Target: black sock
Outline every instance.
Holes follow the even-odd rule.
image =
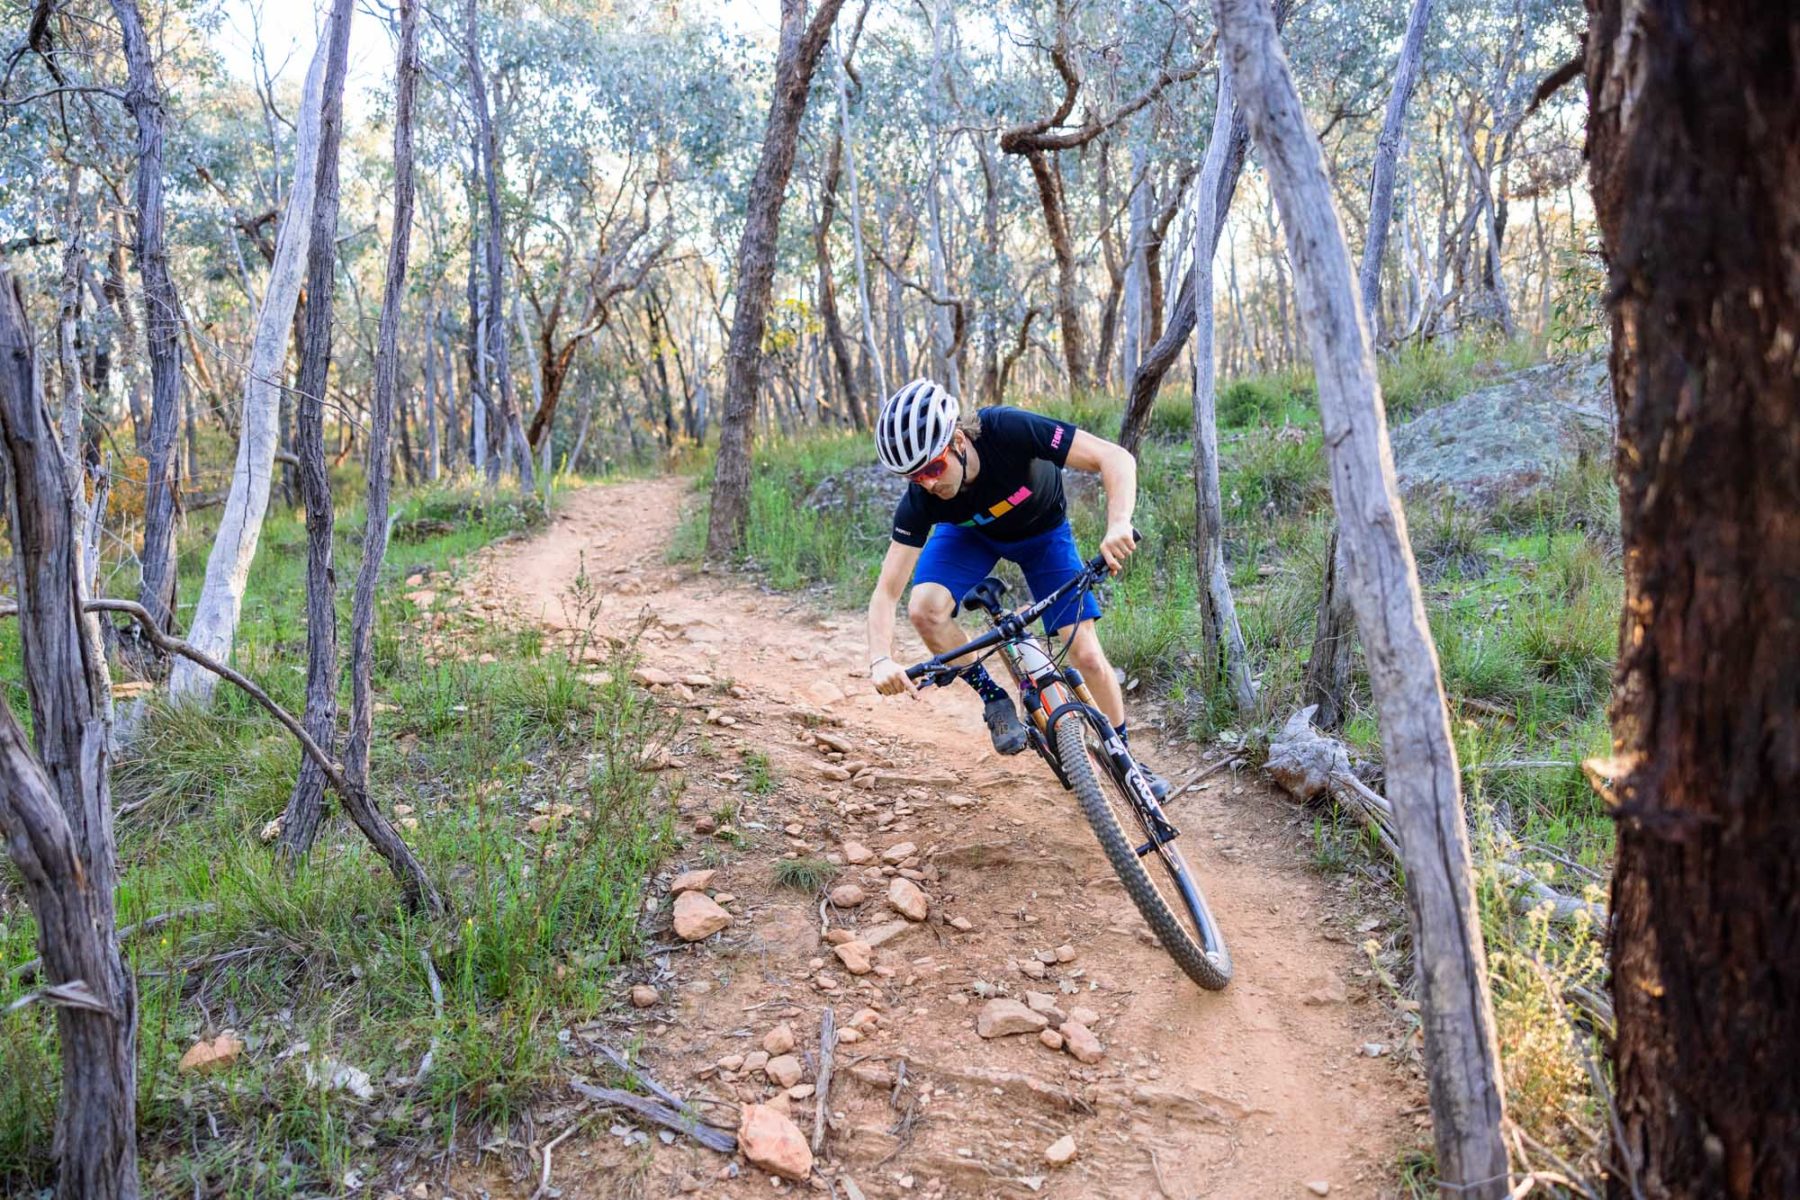
[[[976,663],[960,671],[959,675],[975,689],[985,703],[1007,698],[1007,693],[989,674],[983,665]]]
[[[1114,727],[1122,743],[1129,747],[1129,735],[1126,723],[1121,723]]]

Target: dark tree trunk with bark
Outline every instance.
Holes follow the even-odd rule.
[[[1596,207],[1608,263],[1626,593],[1612,712],[1615,759],[1592,766],[1619,826],[1612,898],[1619,1161],[1608,1187],[1616,1198],[1800,1196],[1800,809],[1800,390],[1795,340],[1800,321],[1800,85],[1800,22],[1791,6],[1754,3],[1592,0],[1586,57],[1590,159]]]
[[[398,327],[404,300],[414,202],[413,112],[418,72],[418,0],[400,0],[400,42],[397,55],[394,142],[394,211],[376,353],[374,390],[366,466],[367,500],[362,559],[356,579],[351,618],[353,699],[345,766],[350,782],[367,791],[373,719],[372,662],[376,591],[388,544],[390,476],[389,443],[398,371]]]
[[[721,422],[707,543],[708,558],[727,558],[741,548],[748,508],[751,426],[756,407],[762,341],[771,289],[781,208],[795,156],[798,132],[818,58],[844,0],[822,0],[810,23],[806,18],[806,0],[781,0],[781,35],[770,111],[759,164],[748,194],[745,225],[737,255],[737,296],[727,355],[727,389]]]
[[[115,939],[117,874],[108,775],[110,730],[106,706],[109,685],[106,665],[81,606],[80,569],[70,487],[53,428],[39,394],[33,345],[22,298],[9,271],[0,268],[0,437],[10,537],[15,547],[21,652],[37,750],[35,756],[9,706],[0,697],[0,827],[35,919],[48,990],[43,1002],[56,1005],[63,1091],[54,1138],[59,1200],[134,1200],[139,1194],[136,1148],[136,993]]]
[[[317,186],[308,259],[304,335],[297,383],[296,448],[308,541],[307,593],[308,655],[305,725],[308,734],[331,756],[337,744],[337,684],[338,664],[333,541],[334,513],[323,436],[324,400],[330,369],[339,188],[339,155],[343,118],[343,94],[352,0],[334,0],[331,42],[321,112]],[[281,850],[290,863],[296,863],[308,853],[322,818],[325,775],[316,763],[303,758],[285,813]]]
[[[1317,706],[1312,723],[1322,730],[1336,730],[1344,720],[1354,638],[1354,624],[1343,582],[1339,553],[1340,531],[1335,525],[1328,540],[1320,600],[1315,612],[1315,633],[1303,680],[1303,705]]]
[[[1083,329],[1081,325],[1078,287],[1079,279],[1072,238],[1069,228],[1060,169],[1056,158],[1042,151],[1030,151],[1026,156],[1036,185],[1057,272],[1056,305],[1067,374],[1067,389],[1072,394],[1089,386]]]
[[[125,102],[136,123],[138,160],[135,199],[138,219],[135,252],[143,290],[146,340],[152,384],[142,563],[141,601],[165,631],[172,626],[176,583],[175,518],[178,500],[177,442],[180,429],[181,367],[181,310],[169,267],[164,235],[164,123],[161,95],[155,78],[151,48],[135,0],[111,0],[121,27],[129,79]]]

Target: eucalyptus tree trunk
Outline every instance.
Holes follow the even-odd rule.
[[[1198,188],[1192,258],[1196,319],[1192,473],[1196,500],[1196,574],[1203,615],[1203,631],[1213,664],[1228,681],[1239,714],[1251,715],[1257,708],[1257,693],[1249,665],[1247,648],[1237,616],[1224,557],[1222,507],[1216,413],[1213,261],[1226,214],[1217,211],[1218,186],[1231,153],[1232,131],[1236,110],[1229,71],[1221,67],[1217,91],[1216,116]]]
[[[440,478],[442,464],[439,419],[439,393],[437,365],[437,340],[434,328],[428,327],[422,349],[425,372],[423,405],[427,429],[425,476],[428,482],[435,482]]]
[[[1625,594],[1611,714],[1613,757],[1588,766],[1617,825],[1611,991],[1617,1011],[1615,1166],[1606,1183],[1611,1197],[1668,1200],[1800,1196],[1800,1031],[1792,1000],[1800,991],[1795,905],[1800,892],[1800,720],[1800,384],[1796,384],[1794,331],[1800,328],[1800,282],[1793,273],[1800,194],[1800,100],[1793,83],[1800,22],[1791,6],[1685,0],[1645,10],[1618,0],[1592,0],[1587,44],[1588,150],[1595,207],[1607,263]]]
[[[162,99],[155,77],[152,54],[136,0],[110,0],[121,27],[128,77],[125,104],[135,121],[138,159],[135,192],[138,225],[134,247],[143,291],[146,345],[153,385],[149,428],[140,601],[161,629],[168,632],[173,622],[176,585],[175,516],[179,497],[176,459],[182,385],[180,333],[181,309],[169,268],[165,237],[164,188],[164,117]]]
[[[93,616],[84,613],[72,493],[38,382],[34,342],[19,289],[9,270],[0,266],[0,447],[9,532],[15,553],[20,653],[31,714],[35,755],[7,701],[0,695],[0,828],[32,913],[46,981],[43,1001],[56,1007],[62,1090],[53,1145],[59,1200],[134,1200],[139,1194],[135,1122],[137,996],[115,935],[117,871],[109,781],[108,674]]]
[[[298,379],[295,440],[308,541],[307,580],[307,683],[304,722],[307,733],[331,756],[337,743],[338,630],[335,605],[334,508],[325,455],[323,413],[330,368],[339,191],[339,151],[342,129],[342,98],[353,0],[334,0],[321,108],[313,219],[307,262],[305,321]],[[298,863],[309,851],[322,818],[325,774],[311,758],[303,758],[285,812],[281,849],[289,863]]]
[[[1497,1200],[1509,1193],[1498,1049],[1475,899],[1457,762],[1440,677],[1395,479],[1380,391],[1354,276],[1319,145],[1308,124],[1265,0],[1217,0],[1222,46],[1280,209],[1318,385],[1333,496],[1342,524],[1349,596],[1367,654],[1409,900],[1439,1184],[1444,1196]]]
[[[1372,339],[1376,338],[1380,326],[1381,266],[1392,218],[1395,179],[1410,95],[1416,82],[1430,16],[1431,0],[1413,0],[1378,143],[1370,184],[1370,217],[1359,277],[1363,309]],[[1352,642],[1351,615],[1341,589],[1343,575],[1335,561],[1339,539],[1335,529],[1329,541],[1323,587],[1315,616],[1315,634],[1302,688],[1307,703],[1318,706],[1314,719],[1321,729],[1336,729],[1343,718],[1349,685]]]
[[[1142,442],[1143,432],[1165,376],[1177,360],[1197,321],[1197,283],[1193,264],[1189,264],[1162,333],[1143,356],[1131,380],[1118,441],[1135,456]],[[1227,118],[1229,134],[1223,162],[1214,190],[1214,218],[1211,241],[1216,247],[1241,173],[1249,134],[1242,111],[1235,108]],[[1215,112],[1215,138],[1219,119]]]
[[[823,0],[809,23],[806,14],[806,0],[782,0],[780,41],[770,110],[758,168],[751,184],[737,260],[737,296],[727,356],[727,396],[722,417],[707,540],[707,556],[719,560],[736,554],[741,547],[748,513],[751,425],[756,410],[764,328],[772,283],[781,208],[795,155],[799,128],[817,60],[844,0]]]
[[[854,426],[860,431],[868,429],[875,411],[858,386],[855,368],[839,311],[829,235],[838,207],[837,192],[842,177],[849,127],[844,92],[844,79],[871,4],[865,2],[840,57],[833,49],[837,65],[836,91],[839,108],[821,191],[819,222],[815,231],[815,247],[819,270],[818,303],[841,389]],[[870,329],[860,225],[860,204],[852,204],[852,229],[857,275],[860,316],[865,339]],[[694,395],[683,369],[684,427],[687,437],[695,438]],[[681,365],[677,350],[677,366]]]
[[[327,23],[307,75],[296,128],[294,176],[280,224],[269,277],[257,319],[245,381],[236,463],[221,520],[208,557],[205,578],[185,641],[217,661],[229,662],[247,581],[267,511],[276,452],[280,441],[280,412],[288,346],[310,242],[317,184],[321,110],[331,31]],[[177,656],[170,667],[170,697],[204,701],[212,696],[218,677],[186,658]]]
[[[1127,209],[1129,234],[1123,303],[1120,371],[1122,378],[1129,383],[1136,371],[1145,345],[1147,296],[1149,281],[1149,243],[1151,231],[1151,191],[1147,150],[1141,141],[1135,141],[1131,150],[1131,187]]]
[[[353,699],[345,763],[346,775],[355,786],[367,790],[373,719],[372,659],[376,592],[388,544],[390,477],[389,439],[395,401],[399,355],[398,330],[404,301],[415,193],[413,119],[419,64],[418,33],[418,0],[399,0],[400,38],[397,54],[393,152],[394,175],[393,216],[375,360],[375,376],[366,465],[367,502],[362,557],[355,584],[351,618]]]
[[[465,12],[465,50],[470,79],[471,106],[476,124],[476,149],[485,197],[484,257],[488,284],[486,307],[487,356],[492,365],[489,394],[498,393],[498,416],[504,428],[506,445],[513,453],[523,494],[530,495],[535,479],[530,443],[525,436],[517,406],[509,356],[509,344],[504,317],[504,267],[502,253],[503,230],[498,187],[498,140],[489,109],[487,93],[479,52],[477,1],[468,0]]]
[[[1369,222],[1359,278],[1363,308],[1372,336],[1377,335],[1381,288],[1380,273],[1392,217],[1396,168],[1403,137],[1407,107],[1416,82],[1423,52],[1423,44],[1430,18],[1431,0],[1413,0],[1377,147],[1371,176]]]
[[[1338,729],[1345,718],[1352,662],[1354,625],[1345,587],[1345,568],[1341,559],[1340,530],[1334,525],[1326,547],[1320,598],[1315,614],[1315,633],[1302,684],[1303,704],[1316,707],[1312,723],[1322,730]]]
[[[1097,197],[1104,220],[1099,232],[1102,261],[1107,277],[1107,292],[1102,302],[1098,345],[1095,352],[1092,373],[1096,386],[1105,387],[1110,381],[1113,353],[1117,343],[1120,306],[1125,289],[1128,266],[1127,253],[1120,252],[1112,218],[1113,204],[1110,139],[1102,138],[1098,144]]]
[[[889,393],[889,383],[876,331],[867,271],[863,224],[863,211],[859,186],[856,145],[848,103],[848,65],[845,55],[837,55],[835,86],[840,130],[850,205],[850,221],[860,326],[864,351],[871,365],[876,392],[875,403],[870,405],[871,420],[879,404]]]
[[[940,187],[941,164],[935,154],[927,194],[929,270],[933,297],[948,296],[948,256],[946,251],[941,210]],[[934,376],[939,383],[953,394],[961,394],[961,383],[956,351],[958,342],[952,330],[952,315],[949,307],[934,302],[931,307],[930,327]]]
[[[931,160],[926,186],[929,279],[934,297],[950,296],[949,261],[942,210],[945,134],[953,92],[950,64],[954,51],[954,18],[951,0],[936,0],[930,21],[932,44],[932,82],[927,103],[930,124]],[[935,302],[929,311],[934,379],[954,395],[961,395],[960,371],[956,353],[960,342],[953,331],[951,309]]]

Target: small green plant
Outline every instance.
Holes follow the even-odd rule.
[[[775,881],[778,886],[808,893],[815,893],[821,890],[836,876],[837,868],[822,858],[798,857],[776,859],[774,866]]]
[[[747,785],[750,792],[756,795],[767,795],[775,791],[777,784],[768,755],[761,751],[751,750],[744,753],[743,762],[747,776]]]
[[[1356,840],[1353,830],[1347,835],[1340,816],[1334,812],[1329,822],[1322,816],[1315,816],[1312,827],[1313,848],[1311,861],[1314,868],[1325,874],[1341,874],[1349,870],[1351,865],[1350,850]]]

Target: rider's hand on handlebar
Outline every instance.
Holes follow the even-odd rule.
[[[1136,548],[1136,535],[1130,522],[1114,523],[1109,526],[1100,545],[1100,553],[1105,560],[1112,574],[1117,575]]]
[[[916,700],[918,695],[916,686],[906,675],[905,668],[890,658],[885,657],[873,663],[870,669],[871,678],[878,693],[886,695],[912,694]]]

